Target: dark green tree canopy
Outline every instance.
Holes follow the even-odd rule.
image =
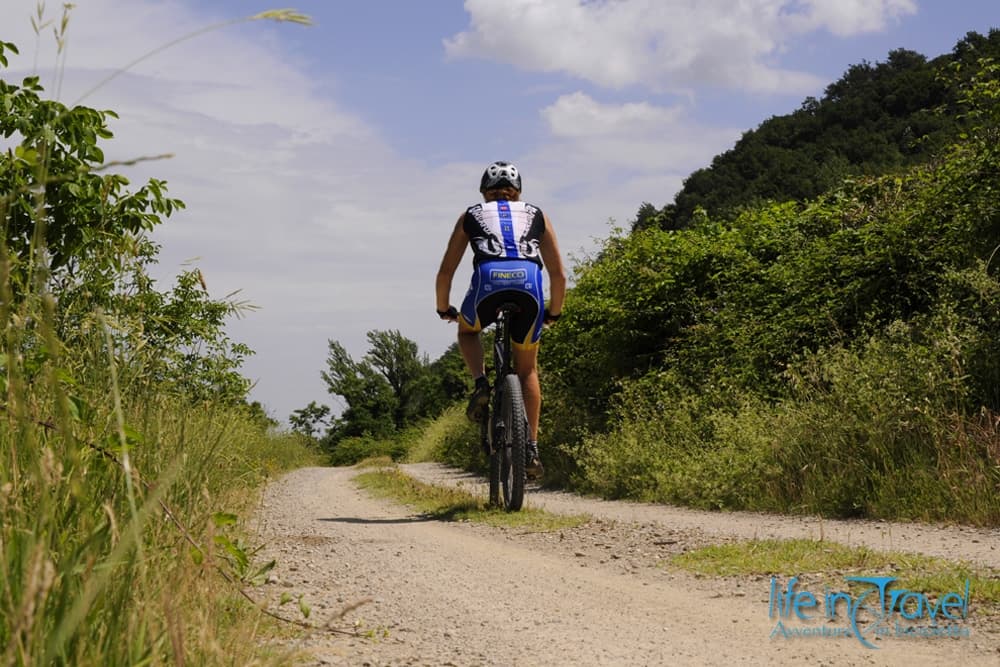
[[[691,173],[672,202],[658,211],[645,203],[638,213],[632,228],[680,229],[691,225],[696,210],[703,209],[714,219],[730,219],[742,209],[766,201],[800,201],[812,199],[833,188],[848,177],[897,171],[932,159],[963,130],[963,116],[956,111],[960,85],[975,71],[978,58],[1000,58],[1000,30],[992,29],[986,36],[971,32],[958,43],[952,53],[930,60],[918,53],[901,48],[890,52],[885,62],[873,64],[865,62],[850,67],[839,80],[829,85],[820,99],[806,98],[797,111],[764,121],[757,129],[746,131],[733,148],[715,157],[709,166]]]

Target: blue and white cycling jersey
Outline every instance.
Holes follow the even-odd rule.
[[[499,200],[477,204],[468,208],[463,220],[463,229],[469,238],[474,254],[474,264],[494,260],[528,260],[541,265],[540,242],[545,230],[544,216],[539,208],[525,202]]]

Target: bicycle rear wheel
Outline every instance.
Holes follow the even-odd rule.
[[[503,430],[504,434],[503,441],[495,445],[500,451],[500,476],[506,511],[519,511],[523,503],[525,483],[525,462],[528,433],[526,416],[519,378],[514,374],[509,374],[504,377],[503,390],[500,409],[504,426]]]

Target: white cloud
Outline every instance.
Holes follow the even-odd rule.
[[[644,200],[659,206],[668,203],[681,186],[683,179],[695,169],[705,166],[711,156],[730,148],[740,134],[738,129],[709,127],[692,119],[690,109],[682,106],[663,107],[644,102],[617,104],[601,102],[580,91],[562,96],[540,111],[551,136],[523,158],[532,168],[526,175],[526,198],[542,205],[552,219],[564,250],[585,253],[594,246],[593,238],[607,235],[607,222],[613,218],[616,225],[626,226]]]
[[[543,149],[543,154],[560,154],[565,164],[577,166],[584,164],[606,173],[609,168],[632,171],[683,171],[687,174],[709,156],[728,148],[739,135],[736,129],[715,128],[699,125],[682,106],[660,107],[647,102],[612,104],[599,102],[580,91],[561,97],[540,112],[555,141]],[[585,174],[580,174],[583,181],[588,180]]]
[[[552,133],[560,137],[573,137],[620,134],[641,135],[661,130],[665,127],[675,124],[682,111],[679,107],[672,108],[658,107],[645,102],[608,105],[599,103],[582,91],[571,94],[562,96],[552,105],[543,109],[541,113],[547,122]]]
[[[805,33],[824,29],[839,37],[845,37],[884,30],[890,21],[915,13],[917,9],[916,0],[801,0],[796,3],[785,3],[793,6],[784,17],[785,24],[796,33]],[[794,12],[796,4],[805,6]]]
[[[701,83],[757,92],[799,92],[812,90],[823,82],[808,73],[785,69],[772,63],[789,39],[823,29],[842,37],[882,29],[888,22],[916,12],[915,0],[757,0],[751,3],[727,0],[549,0],[465,0],[471,23],[470,28],[445,41],[446,52],[453,57],[478,57],[508,63],[530,71],[563,72],[605,87],[643,86],[655,90],[678,90]]]

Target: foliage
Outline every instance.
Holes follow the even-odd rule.
[[[432,461],[443,461],[459,467],[469,468],[468,453],[464,461],[451,460],[448,453],[456,444],[455,450],[478,450],[479,429],[469,421],[465,414],[465,401],[452,405],[435,418],[429,421],[423,427],[407,453],[406,462],[413,463]],[[481,461],[481,455],[476,461]]]
[[[970,72],[958,67],[956,103],[967,121],[965,134],[936,160],[893,174],[853,179],[811,201],[756,205],[725,223],[700,212],[698,223],[682,230],[645,229],[609,238],[598,257],[582,264],[559,325],[551,330],[541,353],[546,384],[546,437],[563,453],[555,468],[560,478],[602,493],[715,507],[818,512],[833,515],[951,519],[990,524],[1000,521],[996,491],[1000,478],[991,416],[1000,411],[1000,290],[991,261],[1000,244],[998,68],[987,61]]]
[[[392,461],[402,460],[406,455],[416,431],[420,426],[416,426],[402,432],[394,432],[381,437],[375,437],[371,435],[345,437],[337,441],[336,445],[329,450],[329,464],[334,465],[352,465],[367,459],[375,457],[385,457]]]
[[[257,564],[234,510],[246,510],[251,490],[273,473],[315,461],[317,452],[296,435],[276,435],[261,405],[246,402],[247,381],[237,372],[249,350],[227,338],[223,323],[245,307],[229,298],[212,300],[198,271],[182,273],[172,291],[159,293],[146,271],[159,249],[144,236],[183,204],[165,195],[165,183],[154,179],[131,193],[127,178],[109,173],[99,142],[112,137],[106,123],[113,113],[44,100],[39,80],[31,77],[18,86],[0,80],[0,129],[10,147],[0,155],[0,216],[5,231],[0,246],[0,458],[0,662],[7,664],[249,664],[258,654],[259,611],[236,601],[238,590],[217,574],[252,587],[268,566]],[[0,41],[0,67],[17,47]],[[56,39],[66,31],[65,15]]]
[[[0,80],[0,133],[17,143],[0,156],[0,215],[4,229],[2,246],[10,307],[34,308],[28,301],[43,292],[56,295],[52,325],[64,345],[80,352],[79,364],[103,364],[103,359],[87,358],[85,340],[94,327],[109,327],[125,376],[140,368],[147,386],[167,387],[192,401],[216,400],[234,404],[243,402],[250,385],[238,370],[251,349],[229,340],[224,331],[225,320],[245,310],[247,306],[231,299],[211,300],[201,273],[195,269],[181,274],[170,293],[159,292],[146,271],[160,249],[144,235],[184,205],[182,201],[166,197],[166,183],[154,178],[134,192],[128,192],[128,178],[105,172],[100,141],[113,138],[106,122],[116,114],[78,106],[72,108],[42,97],[43,89],[37,77],[29,77],[20,87]],[[25,338],[13,345],[31,353],[39,351],[38,331],[28,326]]]
[[[289,421],[294,431],[302,434],[311,439],[319,436],[322,432],[324,427],[328,427],[328,418],[331,412],[329,406],[325,405],[320,405],[313,401],[305,407],[294,411],[289,417]]]
[[[106,279],[102,282],[92,281],[90,287],[100,293],[110,288],[128,257],[135,255],[137,238],[154,227],[184,204],[165,195],[165,182],[153,179],[133,193],[126,190],[129,180],[118,174],[99,174],[104,157],[98,141],[113,137],[106,120],[117,117],[114,113],[78,106],[71,109],[56,101],[42,99],[43,89],[37,77],[29,77],[19,86],[0,80],[0,133],[17,144],[0,155],[0,207],[7,253],[16,259],[9,270],[14,299],[20,299],[33,288],[29,281],[36,270],[62,288],[87,263],[89,271]],[[45,260],[44,267],[34,267],[29,260],[36,256]],[[44,247],[43,256],[32,251]]]
[[[334,422],[330,430],[330,441],[335,442],[344,437],[369,435],[377,437],[386,435],[394,429],[393,417],[398,407],[398,400],[386,378],[367,360],[355,361],[341,344],[330,340],[327,362],[327,370],[321,373],[330,393],[341,397],[346,406],[342,413]]]
[[[359,361],[354,360],[339,342],[330,340],[327,367],[321,374],[331,394],[340,397],[345,405],[340,415],[331,421],[322,440],[338,464],[353,463],[372,455],[391,453],[395,459],[406,453],[406,447],[392,443],[406,434],[408,428],[424,419],[435,417],[467,392],[469,379],[455,344],[433,362],[420,354],[416,343],[406,338],[398,331],[368,331],[369,352]],[[291,419],[295,430],[316,436],[328,413],[314,403],[292,414]],[[366,438],[373,439],[366,450]]]
[[[480,426],[469,421],[465,414],[465,405],[457,405],[442,414],[423,434],[423,439],[429,441],[431,458],[459,468],[485,473],[487,464],[486,457],[481,447]]]
[[[714,218],[728,218],[744,208],[766,201],[810,200],[837,186],[845,178],[899,171],[927,162],[965,130],[965,119],[957,111],[962,86],[980,58],[1000,57],[1000,30],[991,29],[986,36],[970,33],[956,44],[952,52],[929,61],[923,55],[902,49],[891,51],[885,63],[852,65],[840,79],[828,86],[821,99],[807,98],[796,112],[764,121],[757,129],[747,131],[732,149],[715,157],[710,166],[691,173],[673,202],[658,210],[646,203],[638,211],[634,228],[680,229],[694,224],[697,209],[704,209]],[[949,75],[955,66],[964,73],[958,81]]]

